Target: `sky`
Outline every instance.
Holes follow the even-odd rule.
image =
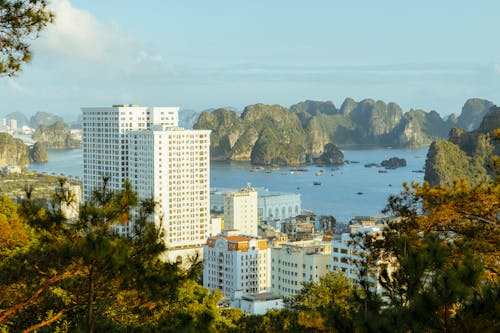
[[[498,40],[500,0],[467,1],[457,0],[426,1],[374,0],[302,0],[252,0],[177,1],[163,0],[49,0],[57,22],[44,30],[39,38],[33,41],[33,60],[14,78],[0,77],[0,116],[19,110],[29,116],[39,111],[54,113],[73,121],[79,116],[81,107],[131,103],[147,106],[178,106],[182,109],[202,110],[229,106],[242,110],[246,105],[261,103],[289,106],[304,100],[331,100],[338,108],[347,96],[358,101],[367,98],[398,103],[405,112],[411,109],[435,110],[443,116],[453,113],[459,114],[467,98],[480,97],[500,105],[500,44]]]

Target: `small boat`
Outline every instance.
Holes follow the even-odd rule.
[[[387,173],[387,171],[385,170],[378,170],[378,173]]]
[[[359,195],[363,195],[365,193],[361,192],[358,192],[355,194]]]
[[[320,184],[321,186],[321,182],[315,181],[314,180],[313,185],[319,186]]]
[[[314,175],[318,176],[322,176],[323,174],[323,172],[318,172]]]

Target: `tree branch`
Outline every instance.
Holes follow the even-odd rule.
[[[8,317],[14,313],[18,311],[27,305],[33,300],[38,297],[41,293],[51,285],[64,278],[73,275],[72,272],[67,271],[62,274],[54,276],[48,280],[39,288],[27,298],[27,299],[11,308],[2,314],[0,318],[0,324]]]
[[[61,310],[55,315],[50,318],[30,327],[23,331],[23,333],[28,333],[45,326],[48,325],[61,318],[63,314],[74,309],[76,305],[69,308]]]

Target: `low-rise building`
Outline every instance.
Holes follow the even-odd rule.
[[[203,249],[204,266],[203,273],[203,286],[212,290],[220,290],[225,296],[233,298],[236,291],[243,294],[252,293],[260,293],[268,291],[270,283],[270,257],[271,253],[267,239],[256,237],[238,235],[236,231],[225,231],[220,235],[208,238],[207,242]]]
[[[301,205],[301,195],[298,193],[270,191],[263,187],[258,187],[254,189],[258,192],[258,216],[261,221],[269,221],[290,218],[300,214],[302,210]],[[236,190],[229,188],[212,188],[210,192],[210,207],[211,211],[220,213],[224,211],[224,202],[226,194]]]
[[[263,315],[268,311],[272,309],[282,309],[284,305],[283,302],[283,297],[275,293],[265,292],[266,293],[253,294],[249,294],[241,296],[239,308],[243,311],[248,314],[257,315]]]
[[[271,292],[287,297],[292,297],[300,292],[303,282],[318,282],[319,278],[330,271],[330,261],[331,243],[317,239],[312,240],[283,243],[280,247],[272,248],[271,253]]]

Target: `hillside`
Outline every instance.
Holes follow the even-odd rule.
[[[210,113],[203,112],[194,126],[195,129],[211,129],[211,155],[214,160],[238,160],[245,161],[250,160],[255,164],[269,165],[273,164],[282,165],[296,165],[304,162],[307,149],[306,134],[296,114],[289,109],[278,105],[255,104],[246,107],[240,117],[235,111],[224,109],[218,109]]]
[[[500,144],[498,140],[494,140],[494,130],[500,127],[500,107],[491,107],[489,112],[485,115],[479,127],[475,130],[468,132],[461,128],[456,128],[451,131],[448,140],[439,140],[432,143],[427,154],[425,180],[432,186],[448,186],[452,184],[453,180],[460,179],[465,179],[471,184],[478,184],[490,180],[492,175],[489,165],[494,155],[500,155]]]
[[[58,121],[51,125],[40,125],[35,131],[33,135],[33,140],[42,143],[48,149],[52,149],[56,150],[61,149],[68,149],[81,148],[82,143],[81,140],[76,139],[72,136],[69,128],[63,121]]]
[[[211,144],[212,158],[216,160],[249,160],[256,164],[299,164],[319,157],[324,152],[326,144],[333,144],[343,147],[364,146],[381,147],[416,148],[428,145],[437,140],[446,138],[450,130],[465,119],[474,119],[481,114],[482,106],[492,104],[488,101],[477,99],[467,100],[463,109],[466,113],[458,118],[452,115],[445,120],[436,111],[412,110],[405,113],[399,105],[392,102],[388,103],[367,99],[357,102],[348,97],[338,109],[332,101],[303,101],[288,108],[278,105],[270,105],[258,104],[247,106],[241,116],[232,110],[218,109],[212,112],[203,112],[194,126],[197,129],[212,129]]]
[[[0,167],[9,166],[19,166],[26,169],[29,163],[34,162],[42,163],[47,161],[47,155],[43,146],[39,144],[36,144],[31,148],[23,143],[22,140],[13,138],[9,133],[0,133]]]

